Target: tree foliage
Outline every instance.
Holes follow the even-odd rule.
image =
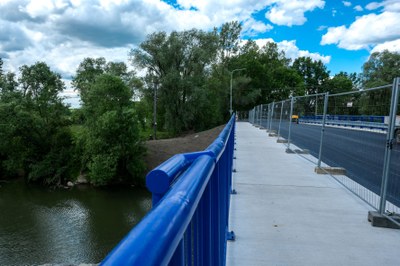
[[[370,88],[393,83],[393,78],[400,77],[400,53],[396,52],[390,52],[387,50],[385,50],[381,52],[376,52],[372,53],[367,62],[363,66],[363,84],[365,88]]]
[[[304,95],[310,95],[318,93],[325,92],[326,87],[324,87],[325,83],[329,80],[329,72],[326,67],[321,60],[314,60],[309,57],[299,57],[294,60],[292,67],[300,76],[304,82],[305,90]]]
[[[159,112],[164,114],[163,116],[165,121],[164,126],[168,130],[176,133],[196,127],[196,121],[198,121],[198,116],[205,109],[200,109],[202,106],[199,100],[206,97],[207,93],[204,89],[205,84],[211,64],[215,58],[218,46],[218,40],[215,33],[207,33],[200,30],[193,30],[178,32],[173,32],[168,35],[164,32],[160,32],[149,35],[147,39],[142,43],[139,48],[131,51],[131,61],[135,66],[148,69],[147,78],[147,89],[152,91],[156,82],[158,86],[158,90]],[[192,107],[196,107],[195,111]]]
[[[59,94],[64,88],[60,75],[51,71],[45,63],[21,67],[19,78],[13,73],[4,73],[3,62],[0,57],[0,172],[1,176],[25,175],[27,180],[52,184],[65,183],[79,167],[82,173],[87,174],[93,184],[100,185],[123,181],[140,183],[143,169],[143,147],[140,142],[139,131],[146,131],[151,124],[156,122],[158,128],[172,135],[191,130],[203,130],[226,122],[229,117],[230,91],[232,87],[233,109],[237,111],[247,111],[256,105],[286,99],[291,96],[308,95],[329,91],[331,94],[360,89],[363,85],[367,87],[391,83],[393,78],[400,75],[399,54],[386,51],[373,54],[363,68],[363,76],[340,72],[331,78],[325,64],[309,57],[299,57],[292,62],[272,41],[260,47],[254,40],[242,41],[241,36],[242,25],[235,20],[224,24],[210,32],[195,29],[183,31],[157,32],[149,35],[137,48],[130,51],[129,60],[133,67],[147,71],[141,79],[123,62],[108,62],[103,58],[86,58],[80,63],[71,84],[81,95],[82,109],[71,111],[63,104]],[[341,107],[351,101],[355,103],[369,103],[378,99],[371,93],[366,97],[344,98],[336,103]],[[322,105],[317,103],[317,97],[310,97],[305,104],[304,112],[317,112]],[[153,105],[155,99],[157,104],[157,121],[153,121]],[[354,108],[350,111],[355,114],[359,111]]]
[[[0,114],[2,123],[0,127],[1,138],[0,142],[2,162],[1,166],[6,176],[23,175],[30,181],[52,184],[60,183],[69,176],[72,150],[72,139],[68,127],[68,120],[66,119],[67,109],[58,94],[65,88],[59,74],[52,72],[45,63],[40,62],[30,66],[23,65],[20,69],[20,76],[17,88],[13,75],[9,75],[5,82],[3,81],[0,106]]]
[[[345,72],[341,72],[337,74],[332,78],[326,80],[324,84],[324,91],[328,91],[331,94],[339,93],[344,92],[351,91],[353,88],[353,82],[349,75]]]
[[[83,144],[83,166],[88,169],[88,174],[92,184],[99,185],[105,185],[117,181],[127,181],[140,183],[143,172],[143,148],[139,140],[138,120],[132,106],[131,100],[133,93],[123,81],[120,77],[109,74],[99,74],[90,86],[83,103],[83,108],[85,117],[84,132],[80,139]]]
[[[134,92],[137,90],[138,80],[135,75],[135,71],[129,71],[126,64],[123,62],[108,62],[102,57],[97,58],[85,58],[80,64],[77,70],[76,76],[73,78],[72,83],[73,87],[80,93],[81,100],[85,101],[91,87],[96,80],[97,77],[102,74],[109,74],[118,77]]]

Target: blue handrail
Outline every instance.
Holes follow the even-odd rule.
[[[107,256],[100,265],[225,265],[226,257],[226,245],[228,234],[229,206],[232,183],[232,165],[234,142],[235,117],[234,114],[220,134],[205,151],[175,155],[150,172],[146,178],[146,185],[152,193],[153,208],[124,238]]]

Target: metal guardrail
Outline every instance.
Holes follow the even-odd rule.
[[[152,193],[153,208],[125,237],[108,255],[100,264],[103,265],[225,265],[226,259],[226,243],[233,233],[228,231],[229,210],[232,181],[235,119],[234,114],[223,130],[213,143],[205,150],[201,152],[179,154],[174,156],[150,172],[146,178],[146,185]]]
[[[355,120],[335,119],[329,118],[329,116],[327,116],[327,118],[325,122],[325,125],[339,126],[344,127],[354,128],[367,129],[375,129],[383,131],[387,130],[388,126],[382,122],[368,122],[368,120]],[[322,118],[314,117],[303,117],[298,119],[299,123],[316,124],[322,125],[323,121],[323,119]],[[371,116],[371,120],[373,121],[372,118],[377,116]],[[382,115],[382,119],[384,118]]]

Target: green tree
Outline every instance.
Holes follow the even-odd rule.
[[[199,100],[208,98],[205,86],[211,64],[215,58],[218,46],[218,39],[215,33],[207,33],[200,30],[193,30],[178,32],[173,32],[168,35],[164,32],[160,32],[149,35],[145,41],[141,43],[139,48],[131,51],[130,56],[131,61],[135,66],[148,69],[146,80],[148,90],[153,90],[155,82],[158,84],[158,106],[159,113],[163,114],[166,129],[171,132],[176,133],[197,127],[198,116],[203,110],[199,109],[204,106]],[[193,112],[193,106],[196,106],[196,112]]]
[[[331,95],[332,94],[351,91],[353,88],[353,83],[348,74],[344,72],[341,72],[337,74],[332,78],[326,80],[324,84],[324,91],[329,91]]]
[[[97,58],[85,58],[80,64],[77,70],[77,74],[74,77],[72,83],[73,87],[80,93],[81,100],[84,101],[92,85],[95,81],[98,76],[102,74],[109,74],[121,78],[124,82],[133,92],[137,91],[138,79],[134,71],[129,71],[126,64],[123,62],[108,62],[102,57]]]
[[[326,67],[321,60],[314,60],[309,57],[299,57],[294,60],[292,67],[299,74],[302,79],[304,83],[305,89],[305,95],[309,95],[318,93],[325,92],[324,84],[329,78],[329,72]]]
[[[363,66],[363,84],[365,88],[370,88],[393,83],[393,78],[400,77],[400,53],[396,52],[390,52],[387,50],[385,50],[381,52],[375,52],[371,54],[368,60]]]
[[[293,63],[292,68],[298,73],[302,80],[304,85],[304,92],[300,95],[311,95],[326,92],[327,88],[326,83],[329,79],[329,72],[326,67],[321,60],[314,60],[309,57],[300,57],[295,59]],[[318,97],[309,97],[304,104],[304,113],[321,113],[320,107],[323,106]]]
[[[227,22],[222,25],[219,29],[215,29],[216,35],[218,36],[218,40],[219,48],[218,47],[219,60],[222,64],[226,65],[228,60],[233,56],[239,51],[239,45],[241,40],[240,36],[242,28],[240,23],[237,21],[233,21],[231,22]]]
[[[77,70],[77,73],[72,82],[73,87],[80,93],[80,97],[84,102],[87,95],[92,85],[95,81],[96,77],[104,73],[104,69],[106,64],[106,60],[101,57],[99,58],[85,58],[80,64]]]
[[[297,95],[302,83],[302,80],[295,70],[291,69],[289,65],[290,61],[285,55],[283,51],[279,51],[276,43],[270,42],[260,48],[254,41],[249,40],[241,48],[238,56],[234,57],[231,61],[231,68],[235,68],[246,67],[245,75],[249,82],[244,86],[238,86],[236,92],[240,94],[233,97],[240,100],[236,109],[239,110],[247,110],[256,105],[286,98],[293,94]]]
[[[387,50],[380,52],[375,52],[371,54],[367,62],[363,64],[362,82],[363,88],[371,88],[389,84],[391,84],[396,77],[400,77],[400,53],[396,52],[390,52]],[[390,90],[376,90],[361,94],[358,104],[360,107],[360,114],[383,115],[388,115],[390,106]]]
[[[142,158],[144,151],[139,139],[138,119],[132,107],[132,92],[123,81],[120,77],[108,74],[102,74],[97,76],[94,82],[90,87],[83,102],[83,108],[86,118],[85,129],[81,141],[84,147],[84,164],[88,167],[90,182],[96,185],[105,185],[114,182],[126,181],[140,183],[143,172],[144,166]]]
[[[52,72],[46,64],[40,62],[30,66],[23,65],[20,69],[19,90],[10,89],[2,90],[2,94],[0,107],[3,124],[0,128],[0,134],[4,137],[1,145],[3,154],[2,166],[10,176],[20,174],[26,176],[26,180],[48,184],[61,184],[70,176],[72,149],[72,138],[67,126],[69,122],[66,118],[67,107],[63,105],[58,93],[64,89],[64,85],[59,74]],[[16,82],[10,79],[8,83]]]

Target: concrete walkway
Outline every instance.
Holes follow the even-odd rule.
[[[233,164],[237,171],[233,178],[233,186],[239,194],[231,196],[230,229],[236,233],[236,241],[228,242],[227,265],[251,266],[256,265],[375,265],[400,265],[400,230],[372,227],[366,218],[370,207],[344,188],[328,175],[318,175],[314,173],[315,165],[295,154],[286,154],[284,145],[276,143],[276,138],[268,136],[265,130],[261,130],[245,122],[238,122],[236,129],[236,159]]]

